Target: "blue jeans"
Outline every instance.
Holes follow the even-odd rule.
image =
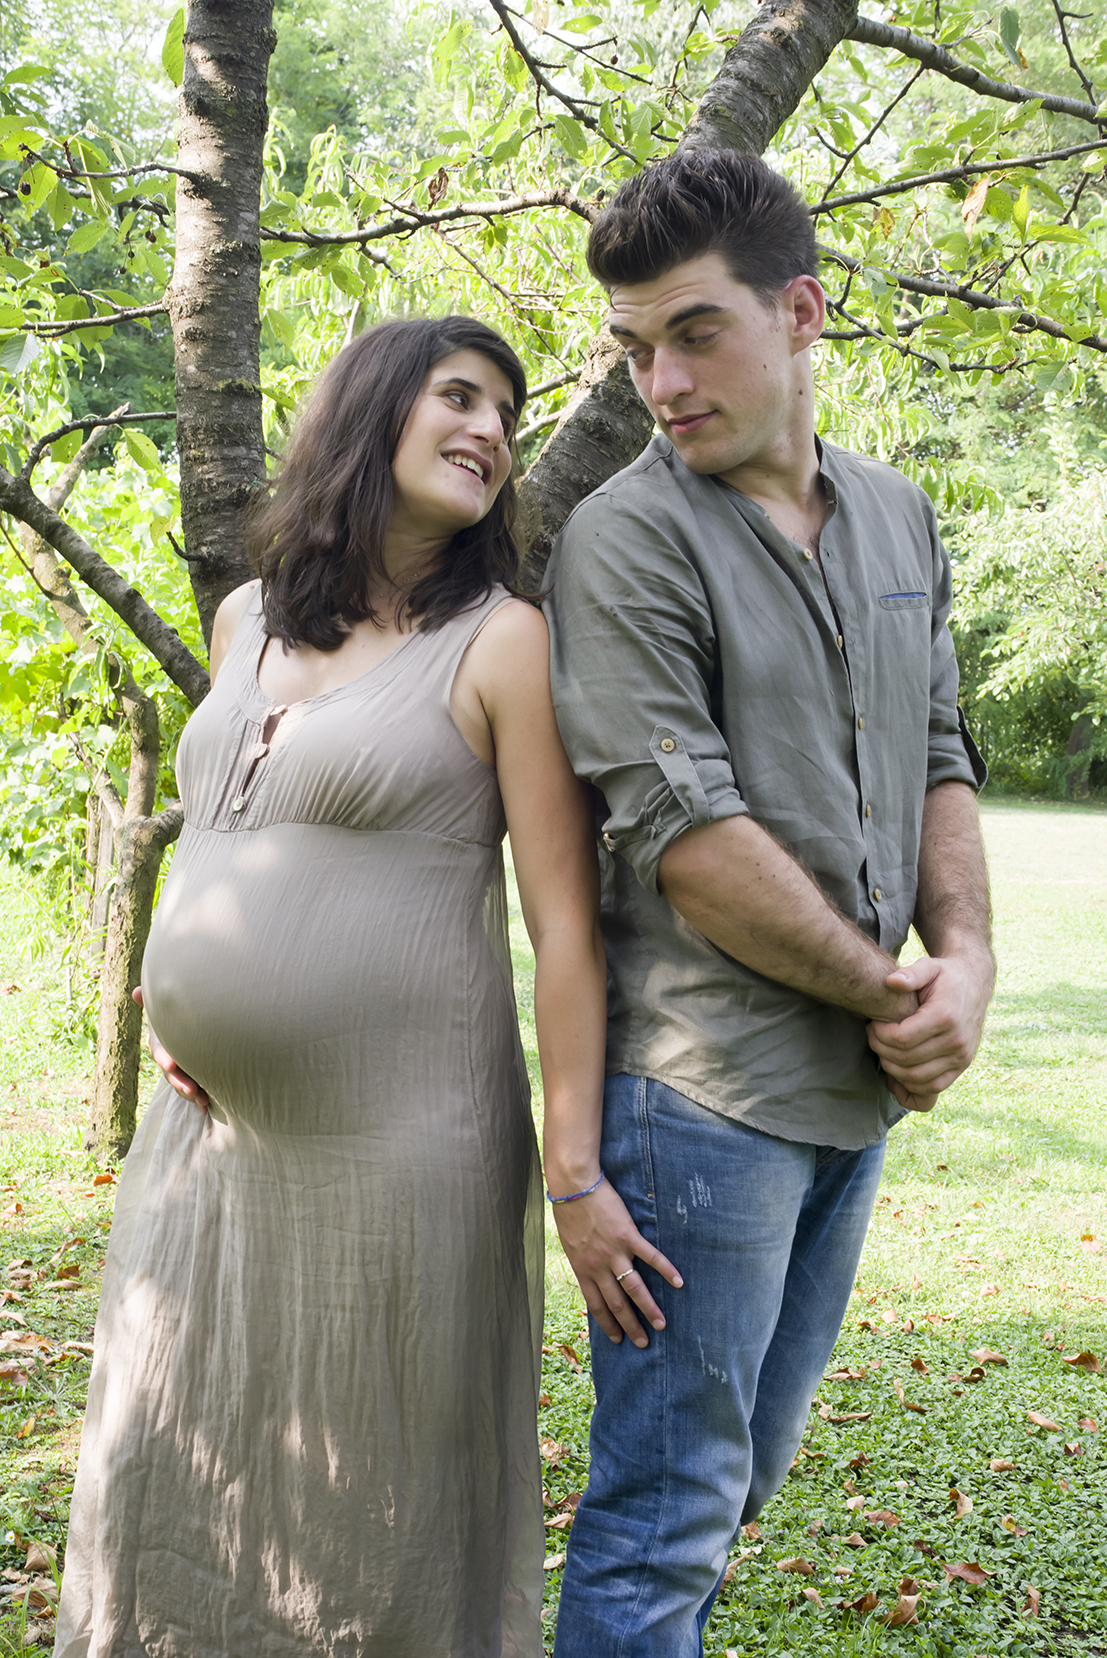
[[[593,1323],[590,1342],[597,1401],[591,1429],[590,1481],[574,1518],[560,1603],[554,1658],[691,1658],[702,1653],[702,1632],[736,1534],[780,1488],[788,1472],[847,1306],[882,1167],[883,1143],[854,1152],[771,1137],[705,1109],[658,1082],[621,1074],[607,1080],[601,1163],[641,1230],[679,1269],[686,1287],[676,1291],[648,1268],[643,1273],[668,1322],[643,1351],[625,1339],[617,1346]]]

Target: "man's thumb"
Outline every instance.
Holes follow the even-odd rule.
[[[896,970],[888,976],[885,982],[891,989],[918,991],[928,984],[938,975],[940,968],[938,961],[928,956],[924,956],[905,967]]]

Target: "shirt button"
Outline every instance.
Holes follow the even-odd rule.
[[[839,649],[844,648],[844,642],[842,634],[837,634],[837,644]]]
[[[269,744],[264,742],[259,742],[254,748],[251,753],[251,758],[259,760],[267,755],[269,748]]]
[[[675,740],[670,737],[664,737],[661,741],[659,746],[663,752],[670,753],[674,751],[676,747]]]
[[[870,818],[872,814],[871,804],[866,803],[865,808],[865,817]]]
[[[857,726],[858,730],[863,730],[863,718],[859,715],[857,721]]]
[[[232,803],[231,811],[238,813],[244,810],[247,804],[244,796],[238,796]]]
[[[804,558],[809,561],[813,559],[813,554],[807,547],[802,548]]]
[[[603,838],[606,849],[613,851],[615,847],[615,844],[612,836],[608,833],[604,831]]]
[[[873,888],[873,899],[878,902],[882,899],[883,895],[880,888]]]

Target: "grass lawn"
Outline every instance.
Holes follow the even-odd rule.
[[[821,1658],[889,1651],[913,1658],[1107,1654],[1107,1270],[1107,814],[1088,808],[997,801],[983,808],[995,890],[1000,981],[980,1060],[930,1117],[910,1118],[893,1133],[884,1185],[848,1319],[793,1474],[752,1535],[741,1537],[706,1637],[708,1654],[809,1653]],[[11,874],[0,877],[0,1229],[0,1658],[22,1652],[22,1620],[48,1645],[54,1584],[48,1556],[63,1540],[113,1184],[79,1149],[87,1111],[88,1059],[64,1037],[68,1011],[56,967],[26,956],[37,926],[34,900]],[[586,1482],[590,1388],[581,1301],[550,1228],[543,1434],[549,1521],[546,1628],[552,1633],[571,1498]],[[528,947],[516,924],[516,969],[528,1057],[534,1062]],[[895,1607],[913,1622],[885,1623]]]

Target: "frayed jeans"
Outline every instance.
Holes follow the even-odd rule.
[[[597,1402],[591,1429],[590,1481],[573,1520],[558,1620],[554,1658],[693,1658],[702,1653],[702,1633],[735,1535],[781,1487],[789,1469],[847,1306],[881,1171],[884,1143],[853,1152],[779,1139],[718,1115],[655,1081],[620,1074],[607,1080],[601,1163],[643,1233],[681,1271],[685,1288],[676,1291],[648,1268],[643,1273],[668,1322],[663,1333],[650,1331],[648,1349],[613,1343],[593,1322],[591,1348]]]

